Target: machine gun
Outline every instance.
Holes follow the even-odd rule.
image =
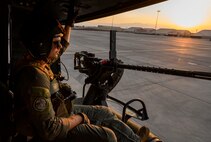
[[[102,59],[95,57],[95,54],[87,52],[87,51],[76,52],[74,58],[74,69],[80,71],[78,72],[83,73],[87,75],[87,77],[85,80],[85,84],[83,88],[83,95],[84,99],[83,104],[94,104],[107,105],[106,100],[106,98],[109,98],[125,106],[127,104],[129,108],[130,107],[128,104],[121,101],[113,97],[108,95],[108,94],[117,84],[120,80],[123,74],[124,70],[125,69],[126,69],[156,73],[174,75],[180,76],[197,78],[211,80],[211,73],[207,72],[190,71],[182,70],[171,69],[156,67],[143,66],[133,65],[124,64],[122,61],[116,58],[116,35],[115,31],[111,31],[110,34],[110,46],[109,59]],[[143,120],[148,118],[146,110],[145,105],[142,100],[137,100],[142,103],[143,108],[138,110],[131,108],[130,109],[134,110],[138,115],[143,116]],[[91,85],[85,97],[84,98],[85,86],[87,84],[91,84]],[[128,101],[133,103],[133,100]],[[123,112],[123,118],[125,114]]]
[[[122,69],[127,69],[141,71],[156,73],[174,75],[188,77],[199,78],[204,79],[211,80],[211,73],[207,72],[191,71],[180,70],[156,67],[142,66],[125,64],[120,60],[109,60],[97,58],[96,59],[95,54],[86,52],[87,51],[83,51],[81,52],[77,52],[75,53],[74,64],[75,69],[79,70],[79,72],[84,73],[91,77],[96,77],[95,74],[98,71],[95,69],[100,68],[113,70]]]

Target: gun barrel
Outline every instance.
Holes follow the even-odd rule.
[[[113,66],[113,67],[126,69],[133,70],[148,72],[164,74],[174,75],[181,76],[189,77],[198,78],[209,80],[211,80],[211,73],[209,72],[190,71],[184,70],[180,70],[164,68],[157,67],[141,66],[136,65],[122,64],[116,64],[114,65]]]

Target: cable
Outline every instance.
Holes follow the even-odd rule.
[[[67,79],[63,79],[66,81],[70,80],[69,79],[69,75],[68,71],[66,67],[62,61],[59,62],[64,66],[62,67],[64,67],[67,74]]]

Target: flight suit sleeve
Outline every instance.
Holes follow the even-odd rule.
[[[58,139],[66,137],[66,135],[69,130],[71,123],[72,122],[66,119],[68,118],[64,118],[55,116],[55,114],[51,100],[50,87],[50,81],[48,77],[41,71],[38,69],[29,69],[28,72],[24,74],[25,81],[23,83],[24,87],[22,93],[25,99],[25,101],[29,115],[29,117],[32,127],[37,135],[42,138],[46,140],[51,140]]]

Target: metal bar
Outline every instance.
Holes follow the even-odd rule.
[[[107,98],[108,98],[124,106],[126,105],[126,103],[115,98],[108,95]],[[130,106],[127,106],[127,108],[128,108],[137,114],[142,115],[139,113],[141,112],[139,112],[134,108]],[[143,116],[141,116],[141,117],[142,117]]]
[[[209,80],[211,80],[211,73],[209,72],[190,71],[182,70],[170,69],[157,67],[141,66],[133,65],[117,64],[113,65],[110,64],[106,65],[102,65],[106,67],[111,67],[127,69],[141,71],[156,73],[165,74],[181,76],[197,78]]]
[[[109,59],[111,60],[115,60],[116,58],[116,31],[112,30],[110,32],[110,44]]]

